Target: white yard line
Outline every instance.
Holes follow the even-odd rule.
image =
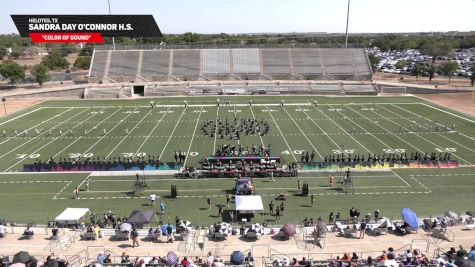
[[[183,111],[180,116],[177,122],[174,127],[174,128],[163,149],[158,158],[159,159],[161,158],[172,137],[173,137],[173,135],[177,127],[180,122],[182,117],[185,113],[185,110],[186,112],[188,106],[184,108]],[[187,154],[186,159],[188,156]]]
[[[82,153],[80,157],[87,153],[96,145],[106,137],[108,133],[109,133],[114,129],[121,124],[121,123],[122,122],[118,123],[108,131],[97,141]],[[133,114],[133,112],[132,112],[126,116],[123,120],[124,120]],[[139,108],[137,107],[133,110],[135,111]]]
[[[28,129],[29,130],[30,130],[38,126],[39,125],[40,125],[49,121],[56,118],[56,117],[60,116],[65,113],[71,110],[71,108],[67,110],[50,118],[49,119],[42,122]],[[12,139],[16,139],[13,137],[9,137],[8,139],[0,143],[0,145],[7,142],[8,141]],[[33,137],[34,140],[35,138],[41,136],[44,132],[42,133],[38,136],[37,135],[34,139]]]
[[[286,144],[288,149],[295,161],[295,162],[299,162],[298,161],[288,143],[279,126],[275,120],[273,116],[271,111],[269,109],[267,105],[266,107],[267,111],[271,117],[275,124],[283,139]]]
[[[84,137],[82,136],[81,136],[75,140],[67,146],[53,156],[53,158],[55,158],[60,154],[70,147],[71,146],[78,141]],[[119,108],[119,109],[108,116],[93,127],[86,131],[88,132],[95,128],[96,127],[101,124],[109,118],[115,114],[123,108]]]
[[[419,149],[414,146],[408,142],[404,139],[401,138],[385,128],[378,124],[371,121],[372,123],[377,125],[383,129],[390,133],[394,136],[406,143],[419,150]],[[418,134],[415,132],[411,132],[416,136],[417,136],[422,139],[429,143],[430,143],[436,147],[440,147],[440,146]],[[388,121],[398,126],[399,126],[397,123],[391,120],[389,120],[380,114],[374,111],[371,111],[379,116],[383,119]],[[459,156],[458,156],[454,153],[451,154],[464,161],[469,165],[473,165],[468,161],[466,160]],[[355,111],[356,112],[362,116],[365,116],[359,113],[359,112]],[[426,153],[422,151],[420,151],[423,153]]]
[[[39,136],[37,136],[22,144],[17,146],[0,157],[0,159],[4,157],[14,151],[18,149],[31,142],[32,141],[36,140]],[[59,123],[50,129],[54,129],[57,127],[81,114],[81,113],[85,111],[82,111]],[[47,131],[44,131],[40,136],[44,134]]]
[[[214,137],[213,150],[211,154],[212,155],[214,155],[216,151],[217,134],[217,123],[219,116],[219,112],[220,106],[218,105],[216,113],[215,128],[214,133]]]
[[[195,135],[198,124],[200,120],[200,117],[202,113],[202,109],[204,109],[201,107],[199,115],[196,122],[192,137],[189,145],[183,166],[186,166],[186,163],[188,159],[190,156],[190,151]]]
[[[372,152],[367,148],[351,135],[342,127],[327,115],[317,107],[315,108],[321,113],[328,119],[341,129],[343,132],[351,138],[363,148],[369,153],[371,154],[375,154]],[[305,111],[303,111],[307,116],[308,117],[318,126],[310,116],[309,117]],[[339,149],[341,149],[340,147]]]
[[[123,137],[121,141],[107,154],[106,157],[107,158],[117,149],[124,140],[126,140],[129,135],[139,126],[142,121],[152,113],[153,109],[151,108],[150,107],[150,111],[144,116],[140,120],[127,134],[127,135]]]
[[[72,181],[69,181],[59,192],[54,195],[52,199],[58,199],[58,196],[70,185]]]
[[[372,136],[374,139],[378,141],[389,149],[392,149],[391,146],[390,146],[383,141],[377,137],[372,133],[371,133],[353,120],[346,116],[342,113],[339,111],[337,111],[338,113],[344,117],[348,118],[348,120],[357,126],[361,129],[365,131],[368,135]],[[333,106],[329,106],[332,108],[333,108]],[[367,119],[366,116],[365,118]],[[375,155],[374,153],[373,155]]]
[[[61,135],[59,136],[54,138],[49,142],[45,144],[30,154],[34,154],[36,153],[45,147],[52,143],[58,139],[62,136],[67,134],[67,131],[66,131]],[[9,171],[15,166],[27,159],[26,157],[16,163],[5,170],[4,170],[5,172]],[[81,122],[77,124],[73,127],[70,130],[74,129],[79,126],[90,118],[91,117],[88,117]],[[76,116],[78,115],[85,111],[90,110],[88,109],[78,113]],[[92,117],[98,114],[94,114]],[[71,118],[75,117],[75,116],[71,117]]]
[[[69,109],[65,111],[52,117],[37,124],[27,129],[28,131],[33,129],[44,123],[45,123],[57,117],[66,112],[72,110],[70,109]],[[0,145],[7,142],[8,141],[15,138],[11,137],[8,137],[10,138],[6,138],[8,139],[0,143]],[[40,108],[36,110],[42,109]]]
[[[11,121],[13,121],[22,117],[30,114],[39,110],[43,109],[43,107],[39,107],[41,108],[38,108],[34,110],[28,112],[20,115],[16,117],[10,119],[6,121],[0,123],[0,126],[7,123]],[[70,107],[66,107],[69,108],[70,110]]]
[[[471,151],[471,152],[475,152],[475,150],[473,150],[451,139],[443,135],[438,132],[433,132],[440,136],[447,140],[448,140],[454,143]],[[417,116],[420,118],[421,118],[433,123],[433,121],[425,117],[418,114],[404,109],[396,105],[393,105],[393,106],[406,112]],[[392,111],[381,106],[378,106],[381,108],[400,117],[401,118],[406,119],[407,121],[411,121],[410,120],[403,116]],[[475,140],[469,136],[463,134],[459,132],[457,132],[461,135],[470,139]],[[423,126],[423,128],[427,129],[429,128],[427,128]],[[439,126],[442,124],[438,124]]]
[[[256,118],[253,111],[251,104],[249,107],[250,107],[251,113],[253,117],[253,119],[257,119]],[[261,141],[262,146],[264,146],[263,138],[262,137],[260,133],[259,136],[259,137]]]
[[[282,107],[283,109],[289,117],[297,127],[309,143],[313,148],[314,150],[322,160],[324,159],[318,150],[314,145],[309,139],[305,133],[300,127],[289,113],[285,108],[286,107]],[[330,138],[333,142],[333,143],[337,144],[333,141],[334,140]],[[297,107],[300,109],[301,109],[298,105]]]
[[[133,158],[136,157],[136,156],[148,140],[158,126],[166,115],[168,114],[168,112],[171,108],[170,106],[155,125],[146,138],[134,154],[133,157]]]
[[[391,172],[403,182],[409,187],[411,187],[411,185],[406,181],[398,174],[391,169]]]
[[[415,181],[429,192],[432,193],[432,191],[418,180],[412,175],[409,177]]]

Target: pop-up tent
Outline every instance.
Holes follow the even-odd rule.
[[[235,196],[235,199],[236,211],[241,212],[247,212],[262,211],[264,210],[261,196],[255,195],[245,196],[241,196],[237,195],[239,196]]]
[[[128,223],[137,225],[137,227],[142,227],[143,225],[150,224],[155,216],[155,212],[153,211],[142,211],[134,210],[131,214],[126,222]]]
[[[63,222],[74,223],[79,223],[84,220],[86,215],[86,214],[91,211],[87,208],[66,208],[62,213],[58,215],[55,219],[56,222],[65,223]]]

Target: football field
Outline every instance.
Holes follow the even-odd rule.
[[[426,215],[452,209],[457,211],[470,210],[475,197],[475,118],[424,101],[414,97],[363,97],[251,96],[186,98],[178,97],[134,100],[46,101],[18,113],[12,114],[0,120],[0,149],[0,201],[7,204],[0,207],[0,217],[11,216],[20,221],[31,219],[41,222],[56,215],[65,207],[87,207],[101,214],[109,210],[126,215],[133,209],[151,209],[147,205],[147,196],[153,191],[168,204],[170,217],[185,213],[205,223],[216,221],[217,210],[207,211],[205,203],[207,197],[215,198],[214,205],[223,202],[226,191],[233,188],[233,179],[213,179],[183,180],[168,176],[147,176],[147,190],[140,195],[131,194],[134,177],[118,176],[99,176],[87,173],[34,174],[22,173],[24,164],[30,164],[37,160],[60,159],[111,158],[133,159],[153,157],[171,163],[176,150],[186,154],[185,165],[196,166],[203,157],[211,156],[219,144],[270,145],[272,156],[282,156],[285,162],[299,161],[303,153],[315,151],[315,161],[321,161],[332,156],[347,155],[433,153],[449,153],[461,166],[456,169],[400,169],[359,172],[354,174],[354,187],[350,190],[328,189],[327,172],[301,174],[298,178],[282,178],[273,183],[263,179],[256,179],[257,194],[264,196],[265,205],[279,193],[288,194],[287,204],[289,212],[281,219],[287,221],[299,220],[305,216],[326,218],[329,211],[341,210],[342,214],[353,205],[360,207],[362,213],[371,212],[377,208],[387,212],[387,216],[397,216],[397,212],[405,203]],[[200,128],[204,121],[230,120],[254,118],[268,122],[270,129],[268,135],[250,134],[239,139],[207,134]],[[317,206],[311,209],[307,198],[293,196],[298,179],[309,183],[310,192],[317,195]],[[91,182],[90,192],[82,191],[78,200],[72,199],[74,187],[82,184],[88,176]],[[177,199],[168,199],[171,184],[178,186],[179,195]],[[221,105],[216,106],[219,97]],[[156,108],[150,107],[150,100]]]

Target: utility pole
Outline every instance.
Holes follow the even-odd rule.
[[[113,46],[113,50],[116,50],[115,39],[116,38],[112,37]],[[108,0],[108,7],[109,15],[111,15],[110,0]]]
[[[348,48],[348,30],[349,20],[350,4],[350,0],[348,0],[347,16],[346,27],[346,33],[345,44],[345,48]]]

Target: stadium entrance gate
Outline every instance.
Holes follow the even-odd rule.
[[[141,85],[134,85],[133,88],[133,92],[134,96],[144,96],[144,92],[145,86]]]

